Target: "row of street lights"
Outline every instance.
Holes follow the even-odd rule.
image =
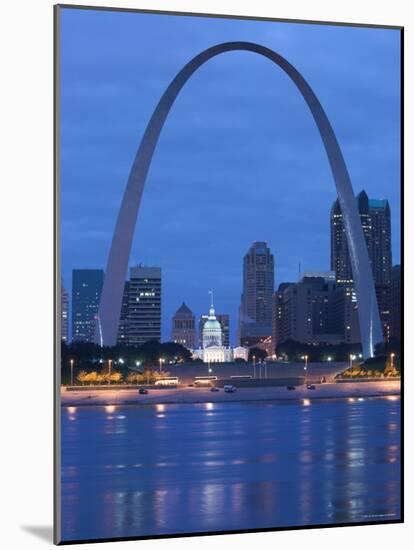
[[[257,365],[256,365],[256,357],[254,354],[252,358],[253,360],[253,378],[256,378],[256,366],[257,366],[258,366],[259,372],[259,379],[263,378],[262,377],[262,366],[264,369],[264,378],[267,378],[267,363],[265,359],[263,362],[260,359]]]
[[[356,358],[357,360],[357,355],[353,354],[351,354],[349,355],[350,363],[350,368],[352,368],[352,363]],[[360,354],[358,354],[358,358],[361,359],[363,358],[363,356],[360,352]]]
[[[258,364],[259,368],[259,378],[262,378],[262,366],[264,366],[264,378],[267,378],[267,363],[264,359],[263,364],[260,360]],[[306,375],[308,367],[308,362],[309,356],[305,355],[301,357],[304,361],[305,381],[306,383]],[[74,384],[73,372],[74,366],[74,359],[70,359],[71,381],[71,386],[75,385]],[[349,367],[352,368],[353,362],[357,357],[355,354],[349,354]],[[253,378],[256,378],[256,357],[257,356],[253,355]],[[165,362],[165,358],[159,357],[159,369],[160,375],[162,372],[162,366]],[[109,373],[109,377],[111,376],[113,359],[108,359]],[[391,368],[394,368],[394,363],[395,353],[390,353],[391,363]],[[208,369],[209,373],[213,372],[209,361],[208,364]],[[135,364],[138,368],[141,364],[141,362],[137,360]],[[124,364],[124,361],[121,357],[118,361],[120,364]],[[328,356],[328,361],[332,361],[332,358]],[[357,355],[361,360],[362,354]]]

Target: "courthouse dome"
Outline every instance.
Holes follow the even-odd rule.
[[[215,313],[213,302],[213,295],[211,291],[211,304],[208,318],[205,322],[203,327],[202,334],[203,348],[214,346],[222,346],[222,328],[220,323],[217,319]]]

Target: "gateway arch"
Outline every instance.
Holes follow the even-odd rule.
[[[241,50],[255,53],[264,56],[281,68],[293,81],[309,107],[320,133],[328,158],[334,179],[345,226],[358,305],[358,313],[364,358],[373,356],[375,345],[383,340],[382,332],[371,266],[354,194],[347,168],[340,148],[331,125],[319,101],[310,86],[299,72],[284,58],[273,50],[259,44],[247,42],[228,42],[216,45],[205,50],[196,56],[183,67],[168,86],[155,109],[147,126],[134,160],[120,207],[107,263],[98,316],[101,344],[111,346],[116,344],[125,281],[127,274],[130,252],[139,208],[144,187],[154,151],[164,124],[176,98],[187,81],[198,68],[212,58],[226,52]]]

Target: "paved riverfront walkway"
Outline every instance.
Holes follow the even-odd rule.
[[[67,391],[62,387],[61,394],[61,402],[63,406],[129,405],[141,405],[179,403],[195,403],[235,401],[291,400],[300,399],[323,399],[376,397],[383,396],[398,397],[400,393],[400,381],[396,380],[389,381],[337,383],[329,383],[316,385],[315,390],[308,390],[303,386],[299,386],[294,390],[289,390],[285,387],[239,388],[235,393],[226,393],[221,389],[217,392],[211,392],[209,388],[182,387],[171,389],[151,389],[147,395],[139,395],[138,391],[130,390],[80,391]]]

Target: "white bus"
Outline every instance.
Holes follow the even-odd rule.
[[[155,383],[155,386],[178,386],[179,382],[179,381],[178,377],[164,377],[166,378],[162,378],[158,379]]]
[[[195,379],[194,384],[197,385],[212,385],[210,384],[218,379],[217,376],[210,375],[212,376],[196,376]]]

